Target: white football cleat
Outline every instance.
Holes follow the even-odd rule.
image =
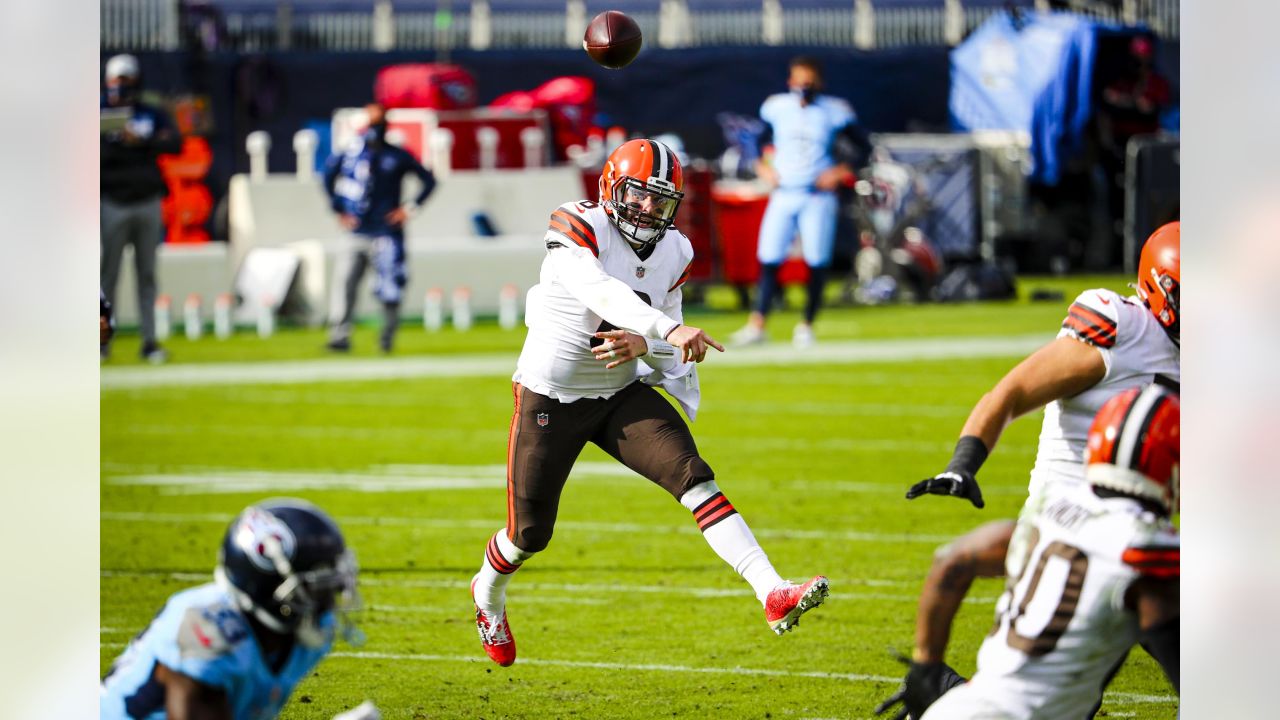
[[[768,341],[765,329],[748,324],[732,334],[730,338],[730,344],[739,347],[762,344]]]
[[[793,346],[799,349],[806,349],[816,345],[816,337],[811,325],[802,323],[795,326],[793,333]]]

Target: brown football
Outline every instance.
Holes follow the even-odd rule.
[[[627,15],[619,11],[604,11],[591,20],[584,35],[583,46],[592,59],[606,68],[619,69],[631,63],[640,51],[642,44],[642,35],[638,24]]]

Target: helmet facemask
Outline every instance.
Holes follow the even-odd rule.
[[[1180,291],[1180,282],[1169,274],[1159,273],[1152,267],[1150,278],[1143,278],[1135,288],[1144,305],[1151,311],[1174,343],[1180,347],[1180,315],[1179,311]]]
[[[652,178],[646,183],[637,178],[625,176],[613,185],[611,198],[603,198],[603,202],[615,226],[636,251],[641,251],[654,245],[661,240],[672,223],[684,194],[671,183],[658,178]]]

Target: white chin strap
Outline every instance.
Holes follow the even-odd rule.
[[[625,230],[623,234],[626,239],[634,246],[642,246],[651,244],[657,240],[660,236],[658,228],[642,228],[634,224],[619,216],[617,220],[619,227]]]
[[[248,595],[232,584],[227,576],[223,567],[219,566],[215,569],[215,581],[236,603],[241,610],[250,614],[268,629],[281,634],[289,634],[293,631],[286,626],[269,612],[254,602]]]

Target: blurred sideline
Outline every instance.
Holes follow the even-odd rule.
[[[511,353],[450,356],[345,360],[323,359],[303,361],[205,364],[184,366],[103,368],[100,380],[102,390],[178,386],[309,383],[339,381],[366,381],[437,377],[486,377],[508,375],[514,370],[515,359]],[[1052,335],[1035,334],[1004,337],[960,337],[948,339],[892,340],[860,340],[828,342],[800,351],[785,343],[746,348],[731,348],[724,354],[712,351],[709,358],[712,365],[747,366],[884,362],[965,358],[1025,356],[1052,339]]]

